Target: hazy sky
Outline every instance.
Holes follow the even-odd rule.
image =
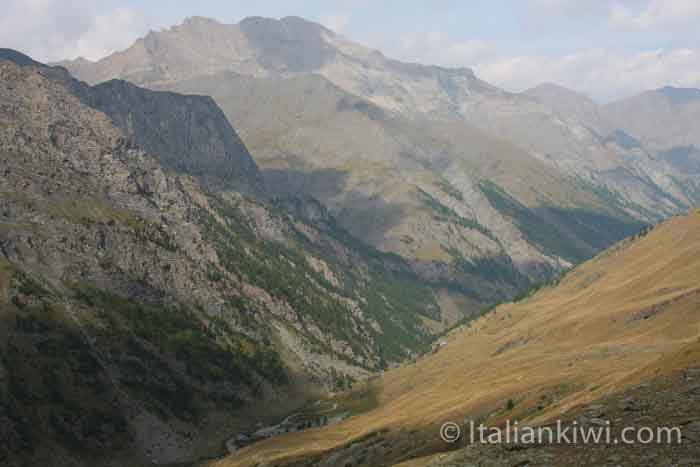
[[[356,41],[377,49],[394,58],[438,65],[471,67],[485,80],[510,90],[519,91],[542,82],[552,82],[585,92],[602,102],[665,85],[700,87],[700,0],[459,0],[324,0],[201,0],[195,1],[137,0],[3,0],[3,14],[0,18],[0,47],[13,47],[44,61],[84,56],[93,60],[126,47],[147,32],[180,23],[185,17],[195,15],[211,17],[223,22],[234,22],[251,15],[275,17],[295,15],[318,21]]]

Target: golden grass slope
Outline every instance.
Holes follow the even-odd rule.
[[[285,436],[260,443],[216,464],[222,467],[246,466],[268,462],[283,462],[332,450],[370,433],[387,430],[386,438],[412,432],[422,440],[420,450],[383,461],[400,462],[410,456],[427,455],[447,447],[438,440],[438,426],[447,420],[461,422],[466,417],[481,419],[495,425],[507,417],[537,423],[563,415],[577,406],[623,390],[659,374],[687,365],[686,350],[697,347],[700,340],[700,213],[694,212],[688,216],[671,219],[642,238],[624,242],[572,271],[555,287],[545,289],[523,302],[505,305],[475,322],[471,327],[453,332],[448,338],[448,344],[435,354],[387,373],[375,382],[378,400],[376,408],[335,426]],[[509,399],[514,401],[514,410],[504,409]]]

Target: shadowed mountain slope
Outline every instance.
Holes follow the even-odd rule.
[[[207,96],[187,96],[163,92],[159,93],[140,88],[124,81],[114,80],[92,87],[77,81],[62,68],[45,66],[15,51],[4,49],[0,51],[0,60],[9,60],[21,66],[28,65],[39,67],[46,76],[63,83],[86,104],[108,115],[113,123],[135,144],[157,157],[164,166],[195,176],[209,189],[231,189],[257,196],[264,196],[264,186],[257,167],[246,148],[217,105]]]
[[[502,306],[468,326],[451,333],[433,355],[391,371],[370,384],[363,394],[373,394],[371,408],[335,427],[263,441],[214,466],[286,465],[307,466],[358,465],[390,465],[413,458],[457,448],[439,440],[439,427],[443,422],[469,419],[499,427],[508,419],[538,426],[560,418],[590,426],[592,417],[614,417],[616,404],[626,403],[637,417],[623,416],[633,427],[656,422],[645,415],[656,414],[675,426],[685,426],[688,434],[683,446],[636,446],[632,452],[622,447],[607,446],[608,452],[616,449],[619,465],[658,465],[651,463],[634,464],[644,459],[693,459],[700,448],[697,429],[688,425],[697,421],[692,408],[698,405],[691,373],[697,376],[700,335],[700,290],[696,279],[700,272],[700,212],[673,219],[642,236],[627,240],[568,273],[562,280],[517,303]],[[443,460],[476,459],[485,465],[511,465],[497,462],[530,460],[531,465],[587,465],[587,456],[607,456],[604,451],[576,451],[574,446],[556,448],[561,456],[574,464],[547,463],[546,445],[509,449],[474,445]],[[405,465],[441,465],[439,457]],[[686,390],[689,405],[671,404]],[[620,430],[620,419],[612,423]]]
[[[252,428],[258,421],[292,410],[323,389],[350,387],[357,379],[428,350],[435,334],[464,316],[454,300],[418,279],[408,263],[395,256],[384,254],[354,239],[314,200],[290,199],[264,203],[230,190],[208,191],[194,175],[161,164],[162,155],[146,154],[108,115],[87,105],[89,89],[65,78],[65,70],[0,60],[0,235],[0,462],[4,465],[131,465],[184,462],[223,453],[223,442],[235,430]],[[158,134],[154,129],[183,121],[156,112],[143,119],[135,105],[128,121],[142,121],[147,139]],[[99,105],[123,109],[122,94]],[[155,98],[187,102],[187,97],[157,92]],[[180,153],[196,159],[197,147]],[[151,91],[139,90],[147,103]],[[195,102],[211,103],[211,99],[191,98]]]
[[[641,224],[625,213],[623,205],[612,203],[581,180],[573,180],[512,145],[461,122],[416,121],[391,112],[341,90],[323,77],[312,75],[284,79],[272,78],[260,79],[229,73],[196,78],[166,87],[182,92],[211,95],[222,107],[260,164],[270,189],[279,193],[306,193],[324,201],[347,229],[383,250],[395,252],[428,268],[431,261],[441,269],[431,271],[447,279],[458,277],[460,268],[500,287],[520,288],[529,281],[539,281],[570,263],[584,260],[619,239],[634,232]],[[485,297],[484,285],[474,286]],[[590,223],[590,232],[577,228]],[[488,263],[495,261],[490,278]]]
[[[506,93],[479,80],[469,69],[452,70],[398,62],[359,46],[321,26],[298,18],[250,18],[232,26],[201,18],[190,18],[179,26],[150,34],[130,48],[95,63],[90,69],[68,62],[63,64],[90,81],[119,77],[155,89],[212,96],[239,132],[265,174],[270,189],[278,194],[301,193],[318,198],[355,236],[384,251],[397,253],[414,264],[421,276],[435,283],[445,283],[472,297],[475,308],[514,296],[519,291],[587,258],[653,220],[681,209],[683,202],[664,192],[640,167],[628,165],[587,128],[574,129],[536,98]],[[549,125],[546,135],[539,131],[540,125]]]
[[[312,74],[321,75],[348,93],[363,98],[388,111],[399,113],[408,118],[464,122],[508,141],[568,175],[581,178],[600,188],[610,190],[625,201],[627,211],[638,218],[656,220],[684,209],[691,203],[682,187],[684,181],[666,178],[665,168],[656,166],[646,153],[631,151],[579,119],[587,115],[574,112],[564,112],[531,95],[508,93],[480,80],[468,69],[452,69],[395,61],[353,42],[318,24],[294,16],[280,19],[248,18],[237,24],[222,24],[210,19],[197,17],[187,19],[183,24],[161,31],[150,33],[131,47],[94,63],[82,60],[62,63],[83,79],[93,82],[119,78],[150,87],[157,86],[166,87],[201,76],[230,72],[258,78],[284,78]]]

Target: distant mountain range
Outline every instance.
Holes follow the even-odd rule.
[[[651,150],[657,152],[668,151],[681,147],[691,147],[700,148],[700,136],[697,130],[697,122],[700,115],[700,90],[666,87],[661,89],[646,92],[628,99],[613,103],[604,107],[605,114],[616,125],[641,141]]]
[[[212,96],[238,131],[274,194],[302,193],[316,197],[355,235],[383,251],[396,253],[410,261],[425,278],[458,283],[465,274],[492,272],[480,289],[516,290],[526,283],[534,283],[588,257],[646,224],[684,211],[698,201],[698,176],[683,169],[696,163],[692,149],[670,157],[648,148],[641,138],[614,123],[609,111],[581,95],[549,85],[521,94],[507,93],[479,79],[469,69],[451,69],[398,62],[353,42],[320,25],[295,17],[279,19],[249,18],[237,24],[224,24],[197,16],[167,30],[150,33],[129,48],[94,63],[82,60],[61,63],[79,78],[92,83],[121,78],[149,88]]]

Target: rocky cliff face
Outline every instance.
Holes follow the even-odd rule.
[[[361,97],[384,109],[412,118],[464,122],[510,142],[567,175],[579,178],[619,197],[630,214],[640,219],[655,220],[680,212],[696,201],[688,192],[685,180],[669,177],[666,165],[658,164],[644,151],[631,151],[601,132],[605,127],[600,120],[591,126],[590,113],[563,109],[533,95],[507,93],[480,80],[468,69],[451,69],[398,62],[350,41],[320,25],[293,17],[283,19],[249,18],[237,24],[229,25],[203,18],[190,18],[181,25],[148,35],[130,48],[92,64],[67,61],[66,66],[85,79],[93,81],[120,78],[148,86],[168,87],[200,76],[228,72],[261,78],[287,77],[311,74],[321,75],[348,93]]]
[[[261,79],[224,73],[167,86],[182,92],[211,95],[220,103],[257,158],[272,190],[284,193],[306,193],[324,201],[350,231],[384,250],[396,252],[413,262],[429,277],[465,284],[470,293],[483,302],[501,299],[529,282],[536,282],[586,257],[624,232],[631,233],[637,224],[618,206],[617,211],[595,194],[589,193],[584,182],[574,182],[515,146],[464,124],[427,121],[415,122],[347,93],[320,76],[300,76],[288,79]],[[612,238],[572,228],[562,214],[581,219],[594,210],[612,222]],[[549,229],[563,240],[546,239],[542,234]],[[607,238],[602,244],[592,243]]]
[[[214,190],[231,189],[255,196],[264,196],[264,186],[257,167],[246,148],[221,111],[211,98],[204,96],[187,96],[166,92],[151,92],[123,81],[114,80],[84,90],[81,97],[87,104],[109,116],[113,123],[138,145],[148,152],[157,156],[162,165],[180,172],[196,176],[207,189]],[[151,124],[155,118],[159,125]]]
[[[253,403],[266,406],[255,417],[292,408],[306,399],[303,386],[345,387],[356,379],[428,348],[432,331],[459,318],[443,316],[437,291],[419,282],[406,263],[356,242],[321,209],[303,201],[296,207],[260,203],[231,190],[213,192],[203,189],[197,178],[160,163],[163,156],[147,154],[104,113],[94,109],[69,81],[55,78],[55,69],[0,60],[0,277],[0,433],[0,459],[11,466],[26,462],[78,466],[91,457],[91,465],[183,462],[220,453],[226,425],[253,423],[245,407]],[[155,113],[130,119],[153,126],[142,131],[146,136],[174,122]],[[100,101],[101,106],[120,109],[125,95],[117,92],[116,103]],[[305,215],[295,219],[288,211]]]
[[[264,196],[264,186],[257,167],[244,145],[220,109],[208,96],[188,96],[165,92],[151,92],[124,81],[112,80],[93,87],[77,81],[61,67],[47,67],[15,51],[4,49],[0,51],[0,59],[5,59],[21,65],[33,65],[41,68],[46,77],[62,82],[87,105],[106,114],[114,124],[135,144],[158,158],[162,165],[196,177],[207,189],[216,190],[231,189],[257,197]]]
[[[213,408],[230,411],[281,381],[284,373],[275,352],[263,344],[267,325],[241,326],[243,306],[233,305],[243,285],[231,276],[223,276],[219,286],[206,279],[217,258],[213,246],[203,244],[203,230],[192,223],[202,208],[192,200],[199,196],[196,182],[170,175],[154,159],[128,146],[127,138],[104,115],[85,106],[60,83],[45,78],[36,67],[20,68],[3,61],[0,69],[2,165],[0,244],[3,275],[3,366],[2,405],[15,440],[2,451],[7,463],[26,457],[37,461],[56,447],[56,461],[120,449],[120,455],[154,459],[167,462],[195,455],[197,448],[190,436]],[[207,366],[193,365],[197,351],[212,357]],[[268,352],[271,357],[267,371],[255,360]],[[88,453],[71,452],[69,448],[88,445]]]
[[[588,257],[647,222],[677,212],[689,200],[671,178],[649,177],[650,157],[646,152],[625,151],[571,116],[549,107],[543,100],[531,96],[506,93],[478,79],[471,71],[400,63],[359,46],[321,26],[298,18],[271,19],[250,18],[232,26],[201,18],[193,18],[171,29],[151,34],[128,49],[92,65],[65,63],[88,80],[123,78],[156,89],[212,96],[237,128],[276,193],[301,193],[321,199],[354,235],[382,250],[402,255],[427,280],[455,285],[474,299],[473,309],[514,295],[518,291]],[[658,186],[663,182],[673,195]]]

